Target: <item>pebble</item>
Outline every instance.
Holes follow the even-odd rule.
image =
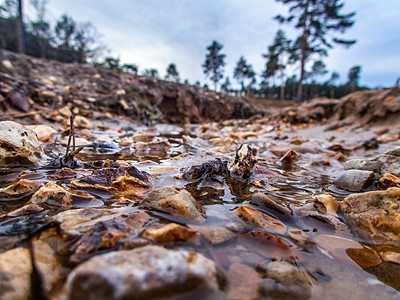
[[[336,179],[334,183],[337,188],[349,191],[355,192],[359,192],[364,190],[371,185],[375,178],[375,174],[371,171],[357,170],[346,170]]]

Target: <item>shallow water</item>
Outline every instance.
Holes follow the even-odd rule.
[[[314,200],[318,194],[330,193],[339,204],[349,192],[339,190],[333,185],[333,181],[343,169],[343,163],[333,158],[334,151],[327,149],[334,142],[343,146],[342,152],[347,159],[357,157],[372,157],[400,144],[396,142],[381,145],[378,149],[366,150],[358,145],[374,135],[370,130],[323,131],[322,127],[308,127],[301,129],[283,124],[272,126],[260,122],[236,121],[181,127],[174,125],[158,125],[152,128],[131,126],[126,130],[129,121],[118,123],[94,122],[94,129],[86,136],[80,136],[80,130],[76,130],[77,137],[83,137],[90,143],[76,156],[81,165],[72,176],[54,176],[58,170],[44,167],[34,170],[24,169],[0,170],[0,187],[4,188],[23,178],[43,183],[54,182],[70,191],[82,189],[71,184],[71,180],[81,178],[102,167],[104,160],[122,161],[150,174],[151,189],[168,186],[174,186],[187,189],[203,208],[207,217],[204,226],[215,226],[230,230],[235,236],[220,243],[210,241],[197,244],[189,241],[175,243],[173,247],[186,247],[195,249],[213,260],[227,272],[232,264],[241,263],[254,269],[263,278],[267,277],[259,266],[269,261],[286,260],[301,269],[311,280],[311,299],[345,298],[351,293],[353,299],[391,299],[400,298],[400,280],[395,275],[400,269],[400,265],[386,262],[374,263],[370,256],[364,254],[364,250],[378,251],[378,247],[353,234],[344,216],[338,210],[338,217],[327,216],[325,207]],[[71,243],[52,231],[59,225],[51,221],[51,217],[68,209],[90,207],[102,208],[135,207],[140,204],[142,196],[119,196],[112,192],[85,187],[86,192],[94,196],[94,200],[77,202],[73,207],[48,205],[42,211],[20,216],[7,215],[28,203],[32,193],[0,200],[0,252],[25,244],[31,239],[44,240],[54,247],[57,257],[69,271],[76,265],[69,262],[70,252],[61,250],[55,244]],[[220,158],[229,162],[234,157],[237,147],[243,143],[247,143],[257,149],[257,163],[250,178],[238,184],[232,184],[222,176],[199,181],[182,179],[182,174],[191,167]],[[241,221],[232,212],[237,208],[246,204],[282,222],[288,229],[283,233],[274,233],[286,246],[284,251],[260,237],[248,240],[248,233],[254,230],[269,231]],[[156,219],[148,227],[155,227],[172,222],[194,227],[190,222],[186,222],[161,212],[138,207],[137,211],[144,210]],[[251,200],[251,195],[263,193],[273,198],[280,207],[286,208],[287,214]],[[280,151],[284,153],[291,147],[299,147],[297,160],[286,162],[280,161]],[[140,148],[132,139],[132,135],[141,133],[155,135]],[[62,277],[50,290],[51,298],[58,298],[62,293],[62,286],[66,276]],[[336,236],[356,242],[357,250],[337,244]],[[116,249],[95,249],[88,257]],[[58,143],[55,152],[64,153],[65,145]],[[51,139],[45,146],[49,155],[53,145]],[[288,249],[295,252],[288,256],[284,252]],[[159,142],[169,141],[170,147]]]

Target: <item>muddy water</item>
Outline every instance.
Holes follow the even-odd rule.
[[[72,175],[68,176],[57,173],[59,169],[46,166],[33,170],[24,168],[2,170],[0,174],[1,187],[9,186],[22,178],[42,183],[53,182],[71,191],[81,190],[70,182],[88,175],[94,170],[116,161],[120,166],[131,165],[150,175],[151,189],[169,186],[174,186],[188,190],[202,207],[207,218],[203,226],[214,226],[229,230],[233,235],[225,239],[221,236],[198,243],[191,241],[168,244],[168,247],[183,247],[195,249],[214,261],[227,273],[234,264],[248,265],[261,278],[269,277],[262,266],[271,261],[287,261],[301,270],[306,276],[311,292],[300,297],[315,299],[349,298],[354,299],[400,299],[400,280],[396,275],[400,269],[399,265],[380,261],[376,246],[354,234],[345,217],[338,210],[337,215],[327,214],[327,208],[316,200],[316,196],[327,193],[333,196],[333,200],[339,203],[350,193],[334,187],[333,181],[343,170],[343,160],[356,157],[371,157],[398,145],[397,141],[380,145],[376,148],[367,149],[361,144],[375,136],[372,129],[347,129],[336,131],[324,131],[323,127],[314,126],[294,127],[283,124],[273,124],[262,121],[228,121],[220,124],[190,125],[183,127],[172,125],[158,125],[152,128],[135,126],[121,119],[119,123],[103,122],[94,123],[91,130],[76,129],[77,137],[86,139],[84,149],[77,157],[79,165]],[[64,273],[47,291],[52,299],[63,295],[63,284],[67,275],[79,262],[71,261],[71,252],[60,249],[62,244],[74,249],[74,241],[65,241],[58,231],[58,224],[51,218],[68,209],[93,207],[108,209],[130,207],[147,212],[158,221],[149,225],[154,227],[174,222],[196,229],[195,224],[168,215],[162,212],[141,207],[142,195],[121,196],[117,193],[93,188],[84,188],[93,198],[88,202],[82,201],[78,205],[56,207],[49,205],[37,212],[13,216],[12,212],[28,203],[31,193],[0,199],[0,252],[22,245],[31,240],[46,241],[55,251]],[[183,174],[193,166],[199,166],[219,159],[230,162],[234,156],[238,146],[244,142],[257,150],[257,162],[250,178],[233,184],[221,174],[199,181],[184,178]],[[283,223],[286,229],[281,231],[241,220],[234,212],[244,204]],[[249,232],[270,232],[286,246],[281,249],[258,236],[249,240]],[[44,145],[48,154],[65,153],[65,143],[55,143],[51,138]],[[273,206],[257,199],[256,195],[266,195],[274,200]],[[84,260],[94,255],[117,249],[94,249]],[[290,148],[298,155],[292,159],[281,159]],[[224,292],[225,297],[231,297],[228,287]],[[242,277],[243,285],[252,285]],[[257,297],[264,298],[262,292]]]

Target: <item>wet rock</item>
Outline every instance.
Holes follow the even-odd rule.
[[[141,134],[134,134],[132,137],[132,138],[135,143],[137,142],[141,142],[148,143],[152,141],[155,136],[154,134],[150,133],[145,133]]]
[[[92,129],[93,127],[92,123],[87,118],[78,115],[74,117],[74,123],[75,127],[80,128]]]
[[[250,196],[250,204],[254,204],[255,205],[260,206],[264,209],[271,209],[283,215],[292,216],[293,212],[291,208],[289,203],[286,203],[282,201],[277,198],[271,196],[264,193],[256,193]]]
[[[30,196],[38,190],[42,185],[42,183],[38,181],[25,179],[22,179],[18,181],[18,182],[4,188],[0,188],[0,201],[11,201],[20,200],[29,196]]]
[[[396,147],[388,151],[381,155],[376,156],[375,158],[369,159],[356,159],[350,160],[345,163],[345,169],[349,170],[350,169],[367,170],[376,173],[379,177],[386,173],[391,173],[397,176],[400,176],[400,147]]]
[[[154,219],[144,212],[133,212],[131,213],[124,213],[114,214],[107,218],[99,218],[86,225],[90,227],[86,231],[75,245],[70,260],[73,263],[79,263],[98,253],[100,251],[108,251],[118,249],[130,249],[148,244],[146,240],[141,239],[139,236],[145,227],[154,223]],[[78,228],[82,228],[80,225]]]
[[[139,171],[135,166],[128,166],[126,167],[110,167],[93,170],[92,174],[73,181],[70,183],[80,188],[89,189],[93,189],[108,192],[122,196],[138,196],[142,197],[145,192],[149,189],[150,185],[147,173]]]
[[[395,264],[400,264],[400,254],[399,252],[388,251],[380,254],[382,255],[381,256],[384,261],[388,262],[397,263]]]
[[[161,297],[171,297],[184,295],[188,298],[198,297],[203,298],[210,297],[214,294],[218,294],[220,288],[218,280],[217,267],[213,262],[197,252],[183,249],[168,250],[158,246],[147,246],[133,250],[112,252],[104,255],[99,255],[80,265],[72,271],[68,278],[66,286],[68,299],[74,300],[83,299],[87,300],[96,299],[153,299]]]
[[[299,210],[298,215],[302,217],[302,222],[306,225],[313,230],[316,228],[325,232],[332,233],[342,236],[351,236],[350,230],[349,230],[348,226],[335,216],[327,214],[322,214],[317,211]]]
[[[232,171],[232,173],[240,178],[244,179],[249,178],[252,173],[256,160],[255,156],[256,154],[255,150],[250,147],[250,146],[246,144],[242,144],[237,151],[235,155],[228,168],[231,173]]]
[[[357,192],[365,190],[369,186],[370,186],[375,178],[375,174],[371,171],[357,170],[347,170],[342,173],[335,181],[334,183],[337,188],[343,189],[348,191]]]
[[[384,134],[380,136],[377,139],[378,142],[381,143],[387,143],[397,141],[399,139],[399,135],[397,134]]]
[[[299,155],[293,150],[290,150],[284,154],[280,159],[279,161],[285,163],[290,163],[296,160],[298,160]]]
[[[333,199],[333,196],[328,193],[324,193],[326,194],[317,195],[316,198],[317,201],[323,204],[326,210],[326,213],[333,216],[338,217],[337,212],[338,207],[339,209],[339,205],[337,201]]]
[[[258,230],[254,230],[242,235],[238,240],[240,244],[244,246],[249,250],[265,257],[279,260],[296,261],[302,261],[303,257],[300,252],[296,249],[290,246],[277,236],[264,231]]]
[[[227,297],[229,299],[238,299],[247,300],[258,299],[260,298],[259,291],[260,286],[263,281],[259,274],[254,270],[248,266],[243,264],[237,263],[233,263],[229,268],[227,273],[227,277],[229,284],[229,289]]]
[[[28,249],[19,247],[11,250],[6,251],[0,254],[0,298],[5,300],[24,299],[28,299],[30,295],[30,290],[31,286],[30,277],[32,271],[31,258]]]
[[[263,213],[248,205],[243,205],[233,210],[233,213],[250,226],[262,228],[268,231],[273,233],[284,234],[286,231],[286,226],[280,221],[264,213]]]
[[[144,142],[136,142],[135,145],[135,151],[137,155],[142,156],[158,157],[167,155],[167,153],[171,148],[172,147],[168,140],[163,140],[161,141],[154,141],[146,143]]]
[[[319,235],[315,238],[315,242],[320,250],[326,255],[332,259],[357,267],[360,267],[364,269],[370,267],[375,266],[381,263],[381,260],[378,254],[372,249],[352,240],[336,236],[330,235]]]
[[[400,179],[396,176],[392,174],[388,174],[386,173],[379,179],[378,183],[378,187],[381,189],[386,189],[392,187],[400,187]]]
[[[30,105],[27,96],[27,91],[25,87],[24,86],[20,86],[11,91],[7,96],[7,97],[12,106],[24,112],[29,112],[30,110]]]
[[[42,140],[51,136],[56,133],[57,133],[57,130],[56,130],[52,127],[48,125],[29,125],[24,127],[30,129],[36,133],[37,135],[39,140]]]
[[[143,205],[147,208],[154,209],[165,213],[183,220],[197,223],[201,223],[205,221],[205,216],[203,211],[201,207],[197,204],[195,199],[186,190],[177,188],[177,187],[170,186],[153,190],[146,195],[143,201]]]
[[[31,130],[13,121],[2,121],[0,124],[0,166],[4,166],[6,167],[18,165],[33,165],[38,164],[39,160],[44,157],[44,153],[36,134]]]
[[[236,234],[235,234],[231,231],[223,227],[217,226],[205,225],[199,226],[193,225],[190,227],[201,233],[202,236],[206,238],[207,241],[213,245],[216,245],[224,243],[236,237]]]
[[[28,204],[11,212],[6,215],[8,217],[17,217],[34,214],[38,213],[44,210],[43,208],[35,204]]]
[[[386,243],[400,245],[400,188],[393,187],[383,191],[374,191],[363,193],[349,195],[341,202],[340,207],[343,213],[348,217],[352,224],[355,231],[365,238],[369,239],[377,243]]]
[[[262,284],[259,292],[268,299],[309,299],[311,295],[311,291],[312,287],[315,283],[308,273],[298,267],[286,262],[275,261],[262,265],[257,265],[257,269],[268,277]]]
[[[179,242],[188,241],[194,238],[197,233],[197,231],[181,225],[174,223],[170,223],[158,228],[154,228],[148,229],[143,233],[143,237],[150,240],[160,243],[172,243]],[[198,243],[198,237],[197,240]]]
[[[42,207],[47,208],[68,208],[91,207],[104,205],[102,201],[97,199],[93,196],[85,192],[78,191],[70,192],[64,188],[52,182],[48,182],[35,193],[30,200],[30,203],[36,204]]]

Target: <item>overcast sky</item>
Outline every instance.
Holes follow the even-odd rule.
[[[139,67],[139,72],[147,68],[157,68],[161,76],[165,76],[165,71],[169,63],[175,63],[182,79],[188,79],[192,83],[198,80],[204,84],[205,79],[201,65],[205,61],[206,48],[215,39],[224,46],[222,50],[226,57],[225,75],[232,79],[233,69],[239,57],[243,55],[259,75],[265,67],[265,61],[261,54],[267,52],[267,46],[270,45],[277,30],[281,27],[293,39],[296,35],[289,25],[280,25],[271,18],[280,13],[284,15],[287,11],[287,7],[273,0],[122,0],[115,1],[104,0],[48,0],[46,17],[53,23],[65,12],[78,22],[91,22],[102,35],[101,41],[109,49],[112,56],[119,57],[123,63],[133,63]],[[390,87],[400,75],[400,0],[347,0],[341,13],[356,11],[356,24],[341,37],[358,40],[356,44],[347,50],[337,45],[324,60],[330,72],[335,71],[340,73],[340,82],[346,82],[348,71],[352,66],[362,65],[361,84],[376,87]],[[28,14],[32,9],[28,2],[26,8]]]

